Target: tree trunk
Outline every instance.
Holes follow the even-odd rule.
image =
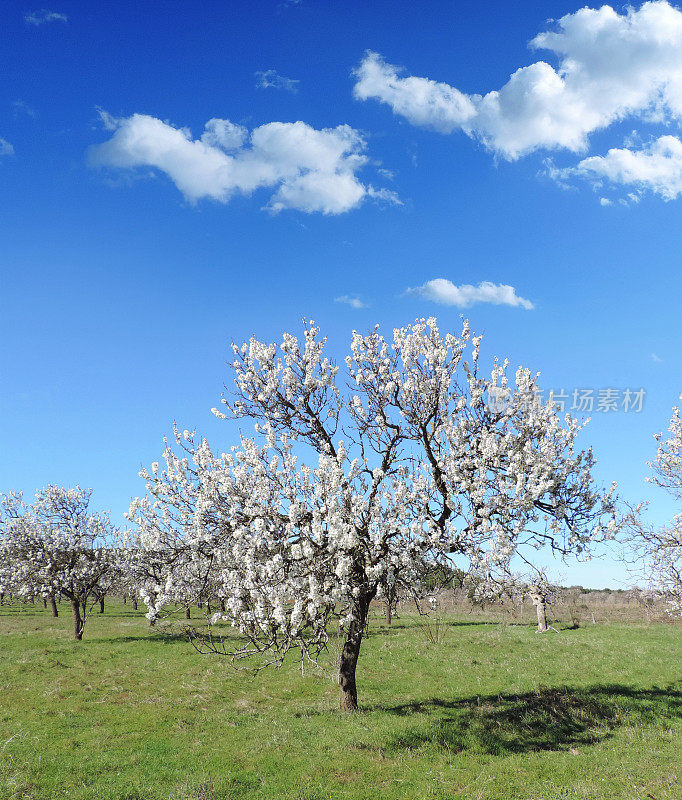
[[[99,597],[99,602],[100,608],[98,613],[103,614],[105,609],[104,596]]]
[[[226,612],[226,607],[224,598],[221,598],[220,601],[220,607],[222,612]]]
[[[58,617],[58,611],[56,602],[54,594],[51,594],[49,598],[53,618],[54,617]]]
[[[359,597],[357,606],[354,610],[355,619],[350,623],[346,639],[341,655],[339,670],[340,702],[341,711],[349,712],[357,710],[358,706],[357,701],[356,670],[363,633],[366,627],[369,609],[369,605],[374,594]]]
[[[392,622],[393,607],[395,600],[395,593],[393,587],[390,587],[386,592],[385,598],[386,606],[386,621],[388,626],[390,626]]]
[[[340,702],[340,709],[347,712],[357,710],[356,670],[362,636],[363,627],[362,623],[354,620],[350,625],[347,637],[342,651],[339,670]]]
[[[127,597],[125,594],[123,597],[123,604],[126,605],[127,601]]]
[[[190,606],[188,605],[185,611],[185,618],[187,619],[191,619],[191,613]]]
[[[4,592],[0,592],[0,605],[1,607],[4,603]]]
[[[138,600],[134,599],[132,601],[132,606],[134,610],[138,610],[138,606],[137,601]]]
[[[43,608],[46,609],[47,609],[47,598],[43,597]]]
[[[543,598],[539,598],[536,604],[537,618],[538,623],[537,632],[546,632],[547,630],[546,608],[545,599]]]
[[[82,640],[84,625],[84,621],[81,615],[81,608],[79,602],[76,600],[72,600],[71,603],[73,612],[74,630],[74,638],[77,640]]]

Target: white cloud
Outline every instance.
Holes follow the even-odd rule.
[[[384,188],[376,189],[371,185],[367,187],[367,196],[380,202],[390,205],[402,206],[404,204],[395,191]]]
[[[643,146],[638,150],[623,148],[610,149],[605,156],[593,156],[582,160],[574,167],[559,171],[566,177],[575,175],[601,182],[607,181],[611,183],[626,186],[633,186],[640,191],[648,190],[668,201],[677,198],[682,192],[682,141],[677,137],[665,135]],[[640,201],[638,193],[630,192],[627,196],[632,204]]]
[[[356,98],[363,100],[374,98],[390,105],[395,113],[405,117],[414,124],[431,127],[443,133],[449,133],[462,126],[476,115],[476,109],[470,98],[451,86],[424,78],[410,77],[402,78],[398,77],[398,68],[386,63],[379,54],[369,51],[355,72],[357,80],[353,90]]]
[[[14,149],[13,145],[3,138],[0,137],[0,156],[10,155],[14,154]]]
[[[353,296],[343,295],[335,298],[334,302],[347,304],[348,305],[355,309],[360,309],[365,308],[368,306],[357,297]]]
[[[35,119],[39,116],[37,111],[23,100],[17,100],[12,103],[14,111],[14,116],[16,117],[22,115]]]
[[[66,14],[50,11],[46,9],[41,9],[25,15],[24,20],[26,24],[37,26],[52,22],[62,22],[66,23],[69,20]]]
[[[465,308],[477,303],[489,303],[523,307],[526,311],[534,308],[532,302],[517,295],[514,287],[503,284],[497,284],[487,281],[483,281],[477,286],[466,284],[457,286],[451,281],[442,277],[425,282],[422,286],[408,289],[406,293],[417,295],[440,304]]]
[[[280,75],[273,69],[262,71],[258,71],[254,74],[257,79],[256,87],[264,89],[269,88],[282,89],[294,93],[298,91],[299,80],[288,78]]]
[[[664,360],[655,353],[651,353],[651,359],[656,363],[662,363],[663,361]]]
[[[628,116],[643,116],[649,120],[682,119],[682,13],[664,0],[657,0],[619,14],[607,4],[598,9],[584,8],[559,20],[554,31],[542,32],[530,42],[531,47],[548,51],[559,60],[556,68],[542,60],[516,70],[501,89],[482,95],[464,93],[448,84],[414,76],[400,77],[400,69],[385,62],[379,54],[369,52],[356,71],[355,97],[362,100],[373,98],[385,103],[410,122],[445,133],[460,130],[510,161],[538,149],[564,148],[573,151],[585,151],[589,134]]]
[[[276,189],[266,206],[271,210],[296,209],[309,213],[338,214],[357,208],[363,201],[383,192],[360,182],[355,174],[369,162],[364,154],[365,142],[360,133],[347,125],[317,130],[300,121],[293,123],[271,122],[250,131],[223,118],[209,120],[201,137],[195,140],[188,129],[175,127],[154,117],[140,114],[118,120],[104,113],[102,122],[114,135],[106,142],[90,149],[91,164],[119,168],[153,167],[167,174],[187,199],[193,203],[204,197],[227,203],[236,193],[248,195],[260,188]]]
[[[607,198],[603,197],[601,197],[599,202],[601,203],[599,204],[605,207],[613,205],[613,201]]]

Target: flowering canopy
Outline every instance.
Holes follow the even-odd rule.
[[[37,492],[34,504],[26,504],[21,493],[10,493],[0,498],[0,584],[8,586],[21,597],[62,595],[71,601],[74,612],[74,634],[77,639],[82,638],[88,600],[94,595],[103,594],[114,567],[113,552],[109,548],[114,530],[107,516],[101,513],[87,513],[92,490],[76,488],[69,489],[51,485]]]
[[[637,553],[646,563],[651,584],[656,589],[658,594],[668,601],[670,612],[682,615],[682,512],[674,517],[670,525],[658,530],[643,525],[637,515],[633,516],[634,543]],[[682,501],[682,420],[679,407],[674,407],[668,430],[670,436],[664,440],[661,432],[655,436],[658,446],[656,461],[649,464],[655,474],[646,480],[665,489],[678,501]]]
[[[553,406],[536,402],[536,377],[520,367],[511,386],[506,363],[496,363],[489,378],[478,375],[479,342],[465,322],[460,335],[441,335],[434,318],[397,329],[385,340],[378,327],[366,335],[354,332],[344,372],[324,354],[326,341],[312,322],[305,323],[302,341],[287,333],[278,346],[255,339],[234,348],[235,389],[222,398],[223,410],[213,409],[218,418],[247,418],[255,422],[255,437],[245,437],[227,452],[214,453],[205,440],[174,428],[175,448],[166,441],[163,469],[156,464],[141,473],[147,483],[147,496],[133,501],[129,515],[137,524],[140,548],[167,554],[168,568],[145,598],[153,617],[168,603],[187,596],[188,582],[211,581],[225,601],[224,615],[242,637],[240,642],[208,646],[236,655],[267,654],[267,660],[280,661],[292,646],[313,658],[326,643],[328,620],[337,613],[346,637],[341,666],[342,707],[355,708],[355,664],[371,600],[397,584],[418,592],[426,569],[439,564],[451,567],[453,556],[465,559],[479,574],[506,568],[517,549],[549,546],[561,554],[585,552],[592,541],[610,535],[615,528],[613,488],[604,493],[593,488],[591,451],[576,452],[574,442],[580,426],[568,416],[562,425]],[[507,394],[502,408],[491,401],[499,390]]]

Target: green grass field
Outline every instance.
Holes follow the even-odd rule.
[[[331,666],[326,672],[301,674],[298,663],[255,675],[235,671],[223,659],[198,655],[186,641],[165,638],[150,630],[142,612],[110,601],[104,616],[91,615],[82,643],[72,642],[68,605],[58,620],[36,606],[0,608],[0,799],[5,800],[86,800],[165,800],[379,798],[522,800],[638,798],[680,800],[682,792],[682,625],[603,624],[538,636],[530,625],[510,625],[453,615],[444,621],[441,641],[432,644],[422,621],[404,614],[389,628],[376,618],[363,645],[358,672],[360,713],[340,716]]]

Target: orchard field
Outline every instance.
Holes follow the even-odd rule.
[[[571,629],[564,623],[540,636],[530,620],[515,621],[498,613],[453,611],[427,621],[404,609],[390,627],[374,612],[358,666],[359,713],[340,714],[331,647],[324,671],[302,670],[295,662],[256,674],[235,671],[223,658],[198,655],[186,640],[164,636],[150,628],[141,612],[108,597],[104,615],[92,614],[84,641],[72,641],[68,604],[57,620],[37,605],[0,607],[0,797],[4,800],[285,800],[306,800],[390,798],[512,800],[678,800],[682,795],[682,625],[608,620]]]

